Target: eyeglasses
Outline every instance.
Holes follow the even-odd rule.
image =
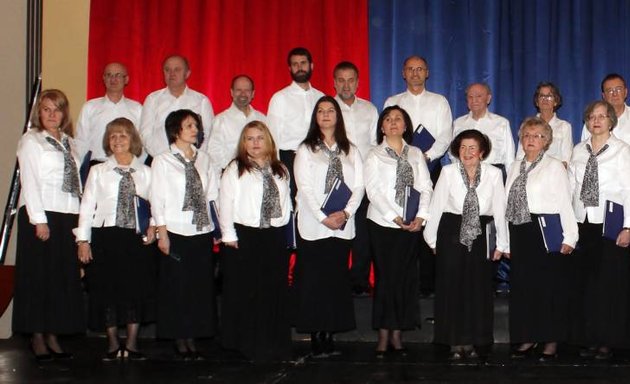
[[[588,122],[597,121],[602,121],[608,118],[610,116],[606,115],[592,115],[588,116]]]
[[[127,74],[123,73],[106,73],[102,76],[107,79],[121,79],[127,76]]]
[[[542,139],[546,137],[545,135],[541,134],[529,134],[527,133],[523,135],[523,139]]]
[[[625,90],[625,87],[623,86],[617,86],[617,87],[606,89],[604,92],[609,95],[620,94]]]
[[[552,100],[554,99],[554,95],[552,94],[539,94],[538,97],[538,99],[547,100]]]

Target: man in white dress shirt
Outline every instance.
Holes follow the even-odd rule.
[[[203,138],[209,136],[212,120],[214,115],[212,106],[208,98],[204,95],[189,88],[186,82],[191,73],[187,59],[182,56],[174,55],[166,58],[162,66],[166,87],[149,94],[145,100],[140,121],[140,132],[144,147],[149,154],[154,157],[165,152],[169,149],[164,123],[168,114],[176,110],[189,109],[200,115],[203,127],[203,134],[199,141],[198,146],[202,144]]]
[[[395,105],[402,107],[410,115],[414,130],[426,129],[435,140],[432,146],[424,152],[427,159],[434,183],[436,183],[440,168],[439,161],[448,149],[452,138],[452,116],[449,103],[444,96],[426,90],[426,81],[429,77],[429,67],[426,59],[418,56],[410,56],[404,61],[402,75],[407,87],[405,92],[389,97],[385,102],[384,107]]]
[[[369,150],[376,145],[376,129],[379,115],[376,107],[370,102],[355,96],[359,83],[359,71],[355,64],[345,61],[337,64],[333,71],[334,87],[336,91],[335,97],[341,108],[347,135],[350,141],[356,145],[363,160],[367,157]],[[352,265],[350,274],[354,295],[359,296],[368,296],[370,291],[369,275],[372,258],[370,248],[367,225],[367,209],[369,202],[366,195],[355,214],[356,233],[352,248]]]
[[[612,133],[618,138],[630,145],[630,107],[625,102],[628,95],[628,91],[625,79],[620,75],[616,73],[610,73],[602,80],[601,85],[602,99],[611,104],[615,110],[617,116],[618,122]],[[581,137],[582,141],[590,137],[590,134],[584,124]]]
[[[453,138],[463,130],[472,129],[480,131],[490,139],[492,145],[492,149],[488,157],[483,161],[501,168],[505,179],[506,172],[510,165],[514,161],[515,153],[515,146],[509,122],[506,118],[488,111],[488,107],[492,98],[492,94],[489,86],[484,83],[472,83],[466,89],[466,95],[467,105],[470,112],[456,119],[453,124]],[[450,158],[454,161],[454,156]]]
[[[293,160],[298,146],[304,139],[308,131],[314,107],[318,99],[325,95],[322,92],[312,87],[310,83],[313,67],[312,56],[306,48],[298,47],[290,51],[287,58],[288,69],[293,80],[291,84],[275,93],[272,97],[268,106],[267,117],[269,126],[279,151],[280,159],[287,167],[291,175],[291,197],[295,200],[296,187],[293,175]]]
[[[124,88],[129,82],[127,68],[121,63],[114,62],[106,65],[103,72],[103,80],[106,90],[105,96],[88,100],[83,106],[79,115],[76,128],[75,143],[79,158],[83,161],[87,153],[91,151],[90,160],[92,164],[103,162],[108,158],[103,148],[103,137],[107,124],[118,117],[125,117],[132,122],[138,130],[142,108],[141,104],[124,96]]]
[[[266,122],[265,115],[253,108],[251,104],[255,94],[254,81],[247,75],[241,74],[236,76],[232,79],[230,92],[233,102],[229,108],[215,116],[213,121],[210,135],[202,147],[210,156],[213,166],[215,166],[219,175],[231,160],[235,157],[239,138],[243,127],[248,123],[255,120]]]

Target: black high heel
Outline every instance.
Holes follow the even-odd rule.
[[[537,343],[533,343],[530,347],[527,348],[522,350],[520,349],[516,349],[512,351],[511,358],[514,359],[522,359],[531,356],[538,345]]]
[[[123,358],[123,351],[120,347],[112,351],[107,352],[103,357],[102,360],[107,362],[111,361],[115,361]]]

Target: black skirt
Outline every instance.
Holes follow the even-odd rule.
[[[342,332],[356,328],[353,301],[348,266],[349,253],[351,248],[351,241],[337,238],[326,238],[321,240],[310,241],[299,239],[298,250],[295,269],[295,288],[297,304],[295,323],[296,330],[301,333],[308,333],[320,331],[329,332]]]
[[[141,323],[155,321],[156,314],[156,288],[157,270],[156,249],[154,245],[143,245],[141,236],[135,233],[135,229],[127,229],[115,227],[92,228],[92,241],[91,245],[93,260],[86,268],[86,278],[89,297],[89,312],[88,323],[91,329],[100,330],[109,327],[133,323]]]
[[[563,255],[559,253],[547,253],[541,233],[537,215],[532,214],[530,223],[515,225],[510,224],[511,274],[511,287],[509,305],[509,315],[510,337],[512,343],[565,341],[568,336],[568,298],[569,272],[567,268],[567,263],[575,262],[574,255]]]
[[[238,237],[238,249],[223,246],[222,257],[224,277],[221,305],[221,341],[225,348],[238,350],[248,358],[259,361],[290,357],[291,345],[291,336],[288,311],[288,273],[289,257],[283,228],[259,229],[235,224]]]
[[[32,333],[71,334],[85,332],[85,317],[80,276],[80,268],[74,236],[71,231],[78,224],[78,215],[46,211],[46,215],[51,238],[44,242],[38,239],[35,234],[35,226],[30,223],[26,208],[22,207],[19,211],[15,275],[15,287],[12,326],[14,332]]]
[[[488,257],[486,234],[486,224],[490,222],[492,218],[485,216],[481,216],[481,225],[482,233],[474,241],[470,252],[459,240],[461,221],[461,216],[450,213],[444,213],[441,218],[437,233],[436,278],[435,307],[434,311],[435,321],[434,342],[449,345],[488,345],[493,343],[494,298],[493,281],[494,264]]]
[[[584,223],[579,225],[579,246],[576,252],[576,260],[573,273],[571,302],[572,306],[572,341],[585,345],[627,346],[629,341],[630,333],[629,329],[630,325],[629,307],[630,287],[628,281],[630,274],[630,257],[628,249],[616,246],[614,241],[602,237],[602,224],[596,224]]]
[[[418,288],[419,280],[416,266],[419,243],[419,233],[413,233],[393,228],[384,227],[368,220],[369,235],[374,256],[375,288],[373,306],[372,326],[376,329],[403,330],[413,329],[419,322],[419,313]]]
[[[217,321],[216,302],[214,287],[214,268],[212,254],[213,241],[211,234],[203,234],[191,236],[183,236],[169,232],[171,254],[168,256],[161,254],[160,259],[158,290],[158,308],[157,331],[158,337],[170,339],[181,339],[214,336]]]

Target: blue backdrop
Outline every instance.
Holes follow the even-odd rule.
[[[532,98],[537,83],[544,80],[551,81],[559,87],[563,97],[563,107],[556,113],[573,125],[574,142],[578,141],[582,126],[581,115],[586,103],[601,98],[600,81],[607,73],[617,72],[630,81],[630,1],[625,0],[415,0],[370,0],[369,8],[370,66],[371,99],[380,110],[387,96],[406,90],[401,74],[403,59],[413,54],[424,56],[428,61],[431,76],[427,81],[427,89],[442,94],[449,100],[454,118],[467,113],[464,91],[468,83],[483,81],[489,84],[493,92],[493,99],[489,109],[509,119],[515,136],[522,118],[535,114]]]

